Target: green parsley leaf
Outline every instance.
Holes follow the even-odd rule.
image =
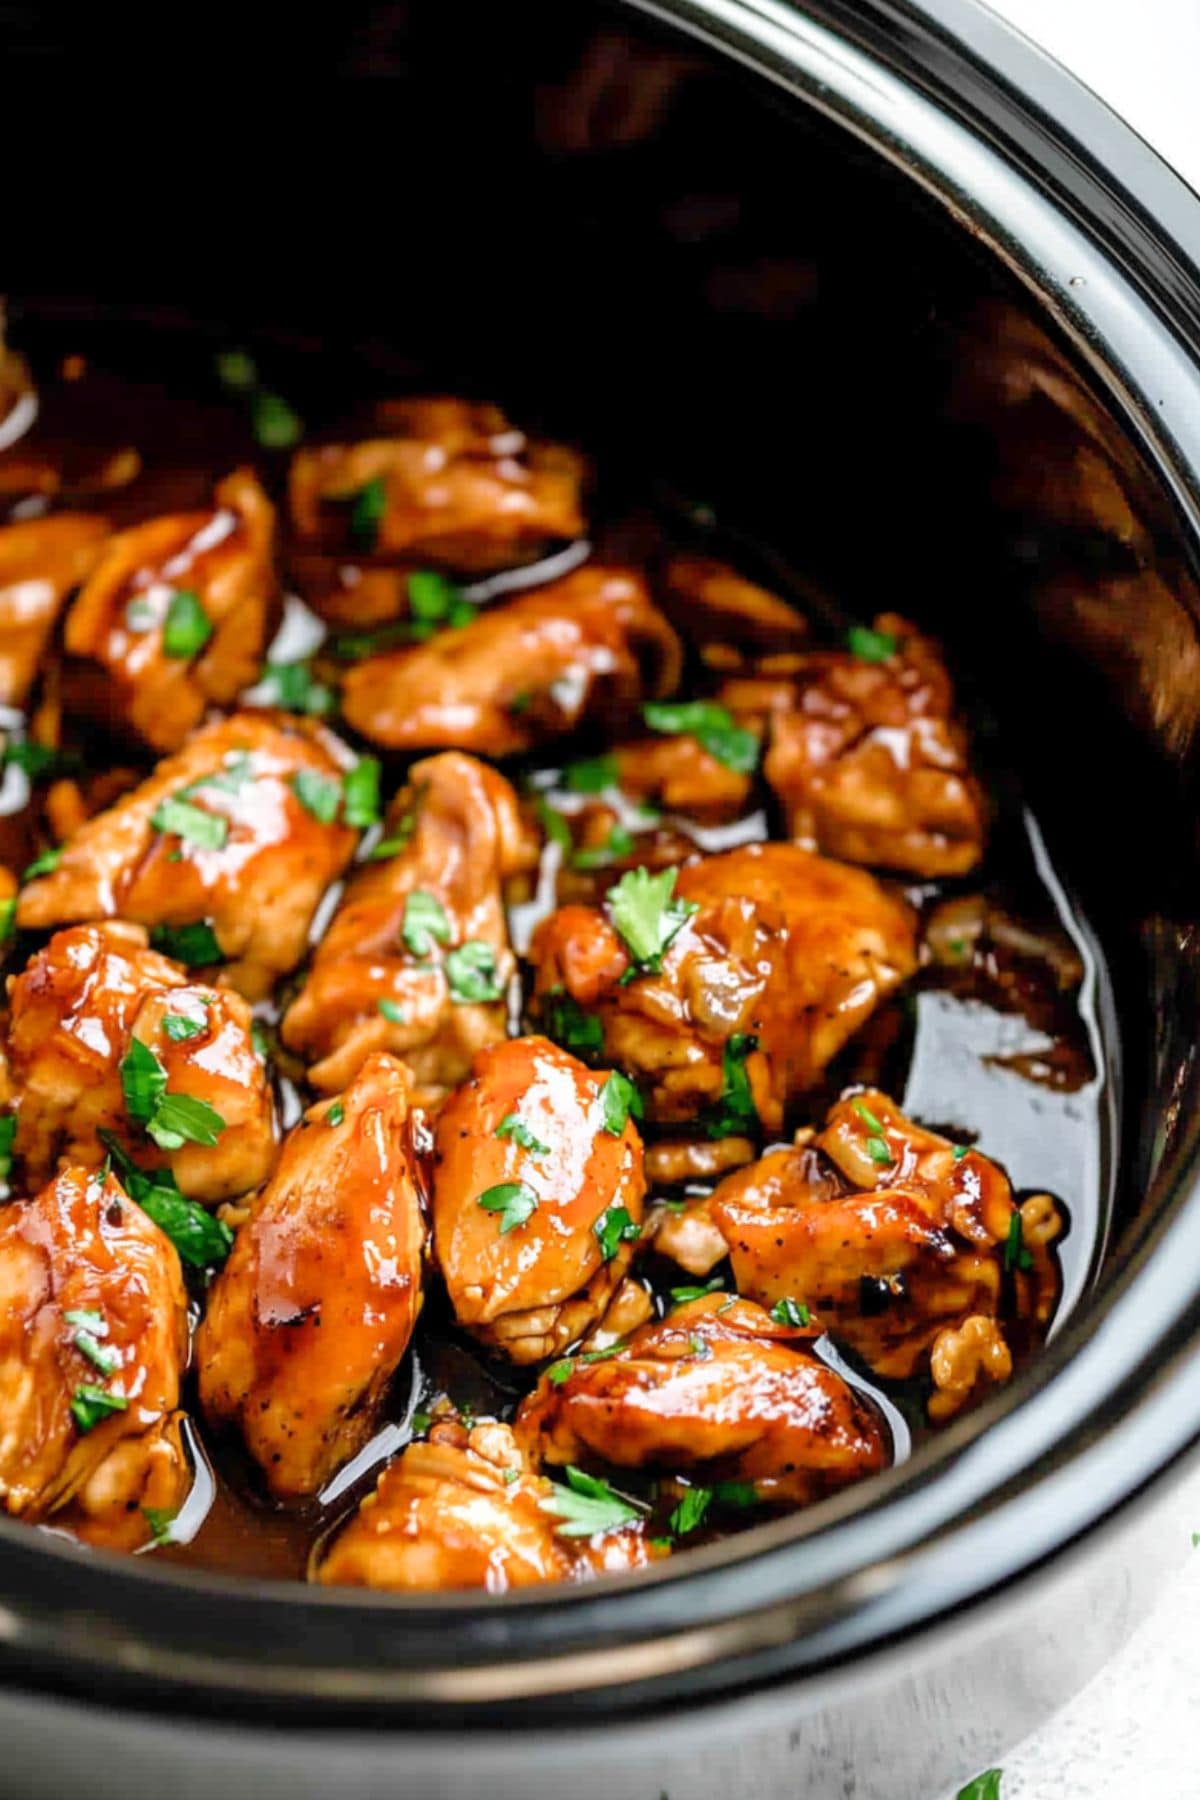
[[[506,1486],[513,1485],[519,1478],[520,1474],[520,1470],[516,1468],[507,1468],[502,1471],[502,1480]]]
[[[1033,1257],[1023,1241],[1023,1220],[1019,1209],[1014,1207],[1009,1223],[1008,1231],[1003,1253],[1004,1268],[1010,1272],[1017,1270],[1026,1271],[1033,1267]]]
[[[452,1001],[460,1004],[492,1002],[503,998],[503,990],[496,982],[496,957],[492,945],[481,940],[470,940],[447,954],[444,965]]]
[[[696,1333],[690,1333],[688,1341],[692,1354],[703,1358],[711,1355],[711,1349],[702,1336]]]
[[[345,1111],[343,1102],[338,1098],[329,1107],[325,1116],[326,1125],[331,1128],[335,1128],[344,1123]]]
[[[76,754],[29,740],[18,742],[9,741],[4,750],[2,760],[4,766],[12,765],[22,770],[31,781],[35,781],[50,772],[63,773],[82,767],[82,759]]]
[[[668,1523],[670,1531],[677,1536],[684,1536],[698,1528],[705,1518],[713,1497],[712,1490],[706,1487],[688,1487],[670,1516]]]
[[[357,548],[368,552],[375,549],[380,525],[387,510],[387,487],[383,476],[376,476],[367,482],[354,496],[349,516],[348,526],[350,538]]]
[[[580,1354],[577,1360],[588,1365],[615,1357],[624,1351],[627,1346],[623,1339],[604,1348],[586,1352]]]
[[[415,957],[425,959],[431,956],[435,940],[442,945],[448,944],[451,937],[451,928],[443,907],[435,895],[425,890],[413,889],[406,897],[401,934],[404,944]]]
[[[85,1435],[110,1414],[128,1409],[129,1402],[126,1396],[108,1391],[95,1385],[83,1384],[76,1388],[70,1404],[70,1411],[80,1433]]]
[[[1001,1788],[1002,1770],[993,1768],[976,1777],[960,1790],[956,1800],[1001,1800]]]
[[[894,1160],[886,1140],[872,1136],[867,1139],[866,1148],[871,1160],[880,1166],[890,1166]]]
[[[563,1384],[573,1375],[575,1364],[573,1358],[568,1357],[559,1360],[552,1364],[546,1371],[547,1378],[553,1385],[558,1386]]]
[[[173,834],[204,849],[219,850],[225,846],[228,833],[228,822],[225,817],[209,812],[179,797],[168,797],[159,803],[150,819],[151,827],[162,834]]]
[[[535,1155],[544,1157],[550,1154],[550,1146],[544,1143],[523,1123],[515,1112],[511,1112],[504,1117],[496,1128],[494,1134],[497,1138],[511,1140],[520,1147]]]
[[[966,1145],[958,1145],[954,1147],[953,1156],[955,1161],[961,1161],[969,1154],[970,1146]]]
[[[411,1431],[415,1435],[423,1434],[428,1431],[432,1422],[432,1415],[426,1411],[417,1411],[412,1414],[410,1422]]]
[[[405,850],[411,841],[416,827],[417,817],[415,808],[400,817],[396,822],[390,834],[381,839],[370,852],[366,860],[373,861],[387,860]]]
[[[565,851],[570,852],[573,841],[569,825],[563,815],[550,805],[544,795],[538,794],[535,804],[535,809],[539,822],[548,841],[556,844]]]
[[[455,584],[435,570],[417,570],[409,575],[407,585],[410,613],[414,621],[413,636],[424,640],[442,625],[455,628],[470,624],[476,616],[476,608],[463,598]]]
[[[666,734],[690,734],[719,762],[737,773],[750,774],[758,765],[760,742],[754,733],[737,725],[727,708],[707,699],[681,702],[650,702],[643,706],[643,719],[652,730]]]
[[[173,1151],[189,1141],[209,1148],[216,1145],[225,1127],[225,1119],[209,1103],[184,1093],[165,1092],[162,1096],[153,1116],[146,1124],[147,1133],[160,1148]]]
[[[244,350],[235,348],[219,352],[214,359],[217,374],[221,384],[235,390],[248,390],[257,386],[258,376],[255,360]]]
[[[161,1547],[173,1542],[172,1527],[177,1516],[171,1509],[144,1507],[140,1509],[151,1533],[151,1544],[155,1547]]]
[[[759,1495],[753,1483],[733,1481],[723,1481],[715,1484],[713,1491],[714,1504],[744,1511],[759,1505]]]
[[[311,716],[325,716],[334,710],[335,696],[329,687],[315,678],[310,661],[303,660],[289,663],[267,662],[260,683],[262,703]]]
[[[259,445],[268,449],[285,449],[293,447],[300,441],[304,430],[303,422],[286,401],[276,393],[262,390],[254,395],[251,404],[251,419],[254,436]]]
[[[72,1338],[73,1345],[106,1377],[115,1374],[122,1366],[122,1354],[113,1346],[104,1344],[100,1340],[108,1335],[108,1325],[101,1312],[87,1310],[72,1310],[64,1313],[64,1319],[75,1327]]]
[[[14,1114],[0,1114],[0,1190],[4,1190],[11,1170],[13,1146],[16,1132],[17,1120]]]
[[[155,1053],[138,1038],[133,1037],[119,1068],[126,1108],[130,1118],[145,1125],[152,1119],[166,1090],[167,1078],[166,1072]]]
[[[571,1464],[565,1470],[567,1486],[554,1483],[554,1492],[539,1502],[540,1510],[555,1515],[564,1522],[555,1527],[558,1534],[565,1537],[588,1537],[618,1529],[634,1521],[644,1509],[619,1494],[604,1480],[587,1474]]]
[[[637,1241],[641,1234],[641,1229],[623,1205],[612,1205],[605,1209],[593,1226],[593,1232],[600,1244],[603,1262],[614,1258],[621,1243]]]
[[[574,868],[586,871],[604,866],[631,853],[634,847],[634,839],[626,828],[616,823],[611,829],[605,842],[601,846],[580,848],[571,855],[571,863]]]
[[[609,752],[595,757],[574,762],[565,769],[564,776],[567,789],[572,792],[594,794],[619,786],[619,765],[615,756]]]
[[[16,897],[12,896],[6,899],[0,900],[0,944],[6,942],[14,933],[15,925]]]
[[[145,1173],[135,1165],[117,1138],[104,1129],[98,1134],[109,1154],[125,1192],[169,1238],[182,1260],[200,1269],[219,1266],[225,1261],[233,1242],[233,1233],[223,1222],[204,1208],[182,1197],[170,1171],[165,1168]]]
[[[662,956],[677,934],[697,908],[694,903],[673,898],[678,871],[672,867],[652,876],[643,865],[626,872],[609,892],[607,899],[613,922],[633,960],[632,974],[657,973],[661,967]]]
[[[399,1004],[393,999],[383,997],[378,1000],[377,1004],[378,1010],[385,1020],[393,1024],[402,1025],[406,1023],[406,1014]]]
[[[98,1338],[108,1335],[108,1325],[102,1310],[81,1308],[66,1311],[63,1315],[65,1321],[88,1331]]]
[[[870,1109],[862,1101],[854,1100],[852,1104],[853,1109],[866,1125],[873,1135],[881,1136],[885,1133],[882,1124]]]
[[[811,1317],[809,1306],[786,1296],[777,1302],[770,1310],[769,1316],[778,1324],[790,1327],[808,1327]]]
[[[618,1137],[623,1133],[630,1116],[640,1119],[643,1115],[643,1106],[640,1094],[635,1084],[621,1072],[615,1071],[609,1075],[600,1092],[603,1131]]]
[[[847,632],[846,641],[847,647],[857,659],[870,663],[881,663],[895,655],[898,648],[898,640],[890,634],[855,625]]]
[[[358,760],[345,776],[343,784],[343,822],[353,829],[364,829],[377,823],[380,818],[380,782],[381,772],[379,760],[373,756],[364,756]]]
[[[756,1133],[759,1122],[746,1066],[747,1057],[757,1048],[757,1039],[749,1034],[733,1033],[726,1042],[722,1052],[722,1085],[719,1097],[701,1116],[707,1136],[714,1139]]]
[[[669,1297],[672,1307],[682,1306],[714,1292],[723,1290],[723,1278],[719,1274],[703,1285],[691,1285],[673,1288],[669,1292]]]
[[[585,1060],[599,1055],[603,1049],[604,1039],[602,1021],[594,1015],[586,1013],[572,997],[563,991],[550,991],[540,1001],[541,1021],[548,1036],[563,1048]]]
[[[22,882],[27,882],[39,876],[51,873],[59,866],[63,853],[63,847],[54,847],[42,852],[25,870],[22,877]]]
[[[205,1027],[204,1021],[197,1020],[181,1014],[167,1013],[162,1018],[162,1031],[173,1042],[186,1041],[201,1033]]]
[[[342,796],[342,784],[337,778],[328,776],[309,768],[301,768],[293,773],[290,779],[290,785],[304,809],[321,824],[330,825],[336,817]]]
[[[150,934],[151,945],[165,955],[189,967],[207,966],[222,959],[222,952],[211,926],[206,920],[179,925],[163,925],[153,927]]]
[[[538,1200],[536,1193],[523,1182],[508,1182],[492,1186],[478,1196],[477,1203],[483,1210],[499,1214],[499,1231],[502,1236],[527,1222],[537,1208]]]
[[[253,756],[245,750],[235,750],[226,753],[219,768],[200,777],[179,792],[182,798],[209,788],[236,794],[250,781],[255,778]]]
[[[214,628],[198,595],[193,590],[178,590],[172,594],[163,627],[162,646],[164,655],[173,659],[190,659],[201,651],[213,635]]]

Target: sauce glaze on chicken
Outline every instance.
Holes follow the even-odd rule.
[[[4,730],[0,894],[6,973],[0,1125],[0,1502],[10,1515],[91,1546],[394,1591],[505,1589],[637,1569],[878,1475],[920,1437],[995,1392],[1046,1336],[1061,1295],[1062,1200],[1012,1183],[983,1118],[912,1117],[902,1103],[924,994],[1026,1020],[1051,1048],[1012,1079],[1079,1089],[1089,1076],[1073,944],[1006,905],[994,868],[996,816],[939,643],[889,606],[837,632],[670,522],[633,561],[593,505],[591,471],[575,450],[528,435],[490,403],[383,393],[310,431],[241,351],[218,357],[200,458],[138,440],[138,388],[120,413],[94,396],[122,388],[71,355],[0,388],[0,694]],[[74,390],[115,425],[107,444],[67,430]]]

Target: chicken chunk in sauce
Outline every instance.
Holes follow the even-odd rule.
[[[518,1410],[514,1432],[534,1466],[572,1464],[598,1458],[617,1467],[680,1471],[752,1486],[758,1501],[796,1507],[885,1467],[890,1459],[889,1435],[870,1401],[809,1352],[810,1330],[778,1323],[753,1303],[714,1293],[678,1305],[665,1319],[640,1328],[616,1354],[576,1358],[569,1370],[545,1377]]]
[[[10,984],[7,1052],[16,1110],[15,1151],[27,1180],[45,1181],[58,1159],[97,1168],[116,1140],[135,1161],[168,1166],[181,1193],[204,1204],[214,1204],[258,1187],[270,1172],[278,1147],[274,1103],[266,1065],[253,1046],[250,1009],[237,993],[190,981],[185,969],[148,948],[144,929],[113,922],[59,931]]]
[[[88,576],[102,552],[108,530],[107,521],[94,515],[66,512],[0,526],[0,704],[10,707],[23,706],[32,689],[63,604]]]
[[[534,1362],[572,1343],[601,1318],[624,1277],[641,1226],[645,1185],[641,1139],[631,1113],[632,1092],[622,1076],[597,1074],[541,1037],[509,1040],[477,1055],[469,1078],[445,1104],[436,1126],[433,1218],[437,1258],[458,1322],[518,1364]]]
[[[991,1382],[1006,1380],[1012,1370],[1011,1338],[1021,1347],[1046,1326],[1058,1296],[1058,1275],[1051,1247],[1063,1228],[1061,1216],[1049,1196],[1033,1196],[1018,1206],[1005,1173],[987,1156],[912,1123],[883,1093],[868,1089],[837,1102],[819,1134],[802,1133],[795,1147],[768,1152],[758,1163],[723,1180],[710,1201],[709,1213],[727,1244],[739,1293],[764,1305],[803,1305],[818,1324],[854,1349],[878,1376],[898,1380],[933,1371],[932,1415],[945,1418]]]
[[[551,1035],[585,1038],[640,1085],[650,1117],[664,1123],[697,1122],[717,1136],[780,1128],[788,1104],[813,1085],[833,1056],[915,966],[914,920],[908,908],[868,875],[787,845],[765,843],[710,857],[655,878],[635,870],[610,892],[605,908],[564,907],[540,925],[532,943],[536,1011]]]
[[[277,1169],[238,1232],[232,1254],[212,1288],[196,1345],[201,1405],[210,1424],[237,1424],[273,1495],[312,1495],[370,1438],[388,1385],[406,1352],[421,1304],[422,1267],[426,1236],[410,1106],[411,1080],[402,1064],[381,1053],[369,1059],[339,1099],[312,1106],[283,1144]]]
[[[282,1022],[283,1043],[310,1059],[309,1080],[326,1092],[344,1086],[372,1050],[387,1049],[408,1063],[422,1097],[436,1099],[466,1078],[474,1053],[506,1036],[505,994],[515,969],[503,903],[505,882],[536,864],[536,845],[521,819],[515,794],[505,778],[474,758],[448,752],[413,765],[408,784],[389,809],[376,857],[357,870],[315,954],[307,979]]]
[[[315,722],[256,713],[236,715],[201,729],[133,792],[85,823],[62,850],[52,869],[24,886],[17,907],[17,924],[32,930],[115,917],[151,927],[152,940],[198,967],[228,961],[223,978],[256,999],[303,958],[316,905],[352,857],[358,833],[340,821],[342,783],[354,760],[338,739]]]
[[[188,1343],[186,1301],[178,1255],[169,1240],[125,1194],[114,1177],[67,1165],[35,1199],[16,1202],[0,1210],[0,1502],[9,1512],[34,1521],[52,1517],[85,1537],[119,1548],[134,1548],[152,1535],[140,1510],[147,1499],[176,1506],[186,1485],[187,1471],[175,1415]]]

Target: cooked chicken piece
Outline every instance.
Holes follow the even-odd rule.
[[[883,614],[863,639],[870,655],[839,651],[814,653],[795,682],[787,706],[774,710],[764,772],[786,811],[789,833],[797,843],[839,858],[934,878],[967,873],[981,858],[985,831],[984,793],[970,771],[965,735],[953,717],[953,690],[938,648],[897,615]]]
[[[304,986],[284,1017],[280,1034],[287,1047],[316,1060],[308,1073],[315,1086],[330,1091],[344,1086],[371,1051],[385,1048],[406,1060],[424,1100],[435,1099],[465,1078],[476,1050],[505,1037],[505,991],[515,970],[502,899],[503,885],[513,874],[536,866],[537,846],[520,819],[515,792],[499,774],[471,757],[449,752],[413,765],[409,787],[398,795],[385,822],[382,844],[401,843],[394,853],[357,869],[318,949]]]
[[[708,557],[681,555],[672,559],[667,568],[664,604],[675,625],[693,642],[702,645],[717,642],[767,651],[786,650],[804,642],[808,634],[807,620],[790,603],[744,578],[728,565]]]
[[[93,1547],[129,1553],[147,1545],[179,1512],[193,1484],[193,1471],[182,1437],[183,1412],[165,1415],[143,1435],[122,1438],[75,1493],[69,1505],[54,1515],[54,1523]]]
[[[515,1434],[533,1464],[572,1464],[595,1457],[619,1467],[650,1467],[669,1472],[704,1472],[704,1480],[735,1480],[753,1484],[760,1500],[800,1506],[886,1466],[891,1452],[884,1426],[867,1399],[807,1351],[808,1331],[776,1323],[756,1305],[715,1293],[678,1306],[666,1319],[638,1329],[621,1352],[593,1362],[578,1358],[569,1372],[544,1377],[516,1414]]]
[[[1057,1298],[1059,1280],[1051,1244],[1062,1228],[1061,1215],[1047,1196],[1035,1196],[1016,1209],[1008,1179],[990,1158],[913,1124],[884,1094],[870,1088],[836,1103],[820,1135],[803,1134],[795,1147],[777,1150],[720,1183],[708,1206],[728,1245],[738,1290],[766,1307],[789,1299],[808,1308],[816,1324],[837,1334],[882,1377],[902,1379],[927,1369],[933,1355],[935,1384],[958,1388],[960,1404],[970,1396],[976,1367],[1007,1373],[1002,1357],[976,1358],[964,1389],[961,1360],[972,1343],[979,1347],[979,1327],[957,1336],[972,1318],[1013,1320],[1022,1341],[1045,1329]]]
[[[453,747],[491,756],[510,756],[575,728],[586,714],[615,724],[641,701],[671,691],[682,666],[679,640],[663,616],[652,604],[642,578],[629,571],[588,566],[510,601],[483,609],[471,623],[439,632],[429,642],[367,658],[348,671],[342,697],[345,718],[366,736],[382,744],[404,750]]]
[[[275,1173],[239,1230],[229,1260],[210,1291],[208,1309],[196,1340],[200,1398],[207,1419],[237,1424],[274,1495],[313,1495],[371,1436],[386,1389],[408,1346],[421,1302],[421,1270],[426,1235],[413,1145],[409,1074],[402,1064],[383,1054],[370,1057],[341,1098],[312,1107],[285,1141]]]
[[[335,820],[325,823],[311,808],[340,795],[340,779],[353,760],[341,742],[316,723],[257,712],[240,714],[204,727],[127,797],[87,822],[65,847],[55,870],[28,883],[19,897],[17,923],[32,930],[113,916],[158,928],[164,944],[180,942],[180,928],[209,924],[210,956],[194,928],[180,953],[197,965],[230,958],[224,978],[255,999],[303,957],[314,912],[325,890],[351,859],[357,834]]]
[[[129,1495],[163,1488],[162,1431],[178,1404],[180,1379],[187,1352],[186,1298],[176,1249],[112,1178],[67,1166],[37,1198],[0,1208],[0,1501],[9,1512],[37,1521],[75,1502],[74,1517],[118,1548],[127,1535]]]
[[[697,1196],[683,1203],[657,1207],[651,1215],[650,1232],[654,1248],[660,1255],[667,1257],[687,1272],[698,1277],[707,1277],[728,1255],[728,1246],[711,1213],[711,1196]],[[727,1140],[741,1143],[747,1140]]]
[[[603,1055],[641,1085],[649,1117],[665,1122],[697,1121],[714,1137],[743,1136],[758,1122],[769,1132],[778,1130],[789,1102],[813,1085],[832,1057],[915,965],[914,922],[908,908],[865,873],[817,857],[789,844],[757,844],[698,861],[679,871],[673,897],[651,896],[635,872],[610,891],[605,910],[567,906],[546,919],[534,935],[531,954],[536,970],[536,1008],[551,1036],[602,1035]],[[634,959],[619,930],[622,900],[637,901],[635,922],[668,936],[659,971]],[[579,1023],[579,1009],[596,1016]]]
[[[20,708],[26,701],[64,600],[86,578],[100,554],[108,529],[105,519],[81,513],[62,513],[19,522],[0,528],[0,704]]]
[[[315,1573],[319,1582],[400,1591],[480,1588],[490,1593],[642,1566],[654,1557],[638,1524],[590,1538],[564,1537],[552,1508],[554,1491],[550,1482],[531,1473],[509,1427],[487,1421],[468,1431],[457,1425],[435,1425],[429,1441],[411,1444],[387,1470]]]
[[[631,799],[666,810],[716,820],[735,817],[744,811],[754,778],[743,766],[733,767],[710,752],[693,734],[680,733],[615,746],[612,753],[616,763],[619,787]],[[752,751],[751,770],[758,757]]]
[[[557,445],[531,443],[494,408],[447,397],[390,402],[379,409],[379,436],[350,445],[332,444],[298,450],[291,463],[289,505],[301,553],[297,573],[311,577],[304,590],[320,605],[322,588],[331,587],[334,608],[342,618],[354,617],[357,583],[347,583],[334,562],[323,567],[310,559],[312,550],[343,557],[406,558],[410,564],[433,561],[464,571],[484,571],[519,564],[537,555],[550,540],[577,538],[585,528],[580,508],[581,463],[573,453]],[[391,617],[404,610],[404,575],[387,572],[393,600]],[[360,619],[381,617],[379,581]],[[368,583],[383,572],[366,570]]]
[[[269,637],[277,584],[273,561],[274,510],[252,472],[243,468],[217,485],[212,510],[158,517],[114,535],[71,610],[64,635],[68,652],[99,667],[78,670],[72,700],[110,725],[119,720],[160,751],[178,748],[211,704],[226,705],[257,676]]]
[[[135,1160],[155,1167],[167,1164],[184,1196],[211,1205],[256,1187],[268,1176],[277,1150],[273,1094],[265,1065],[253,1048],[249,1007],[237,993],[190,982],[185,970],[147,947],[144,929],[115,922],[74,928],[57,933],[8,986],[11,1006],[7,1047],[17,1120],[14,1148],[30,1181],[44,1182],[59,1159],[96,1168],[107,1151],[99,1133],[114,1133]],[[186,1095],[213,1108],[220,1121],[215,1144],[187,1141],[173,1150],[148,1141],[145,1121],[129,1117],[121,1071],[136,1039],[160,1065],[167,1095]]]
[[[469,1079],[448,1101],[437,1120],[433,1211],[436,1254],[459,1323],[518,1364],[534,1362],[572,1343],[600,1318],[623,1278],[641,1225],[645,1187],[641,1139],[628,1111],[628,1085],[621,1078],[594,1073],[542,1037],[512,1039],[478,1053]]]

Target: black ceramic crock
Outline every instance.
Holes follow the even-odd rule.
[[[0,8],[9,196],[0,275],[19,325],[69,322],[163,354],[190,329],[270,343],[306,364],[368,354],[399,380],[488,395],[584,439],[618,480],[657,496],[703,533],[714,515],[763,573],[816,575],[851,612],[896,605],[942,632],[1093,930],[1103,966],[1111,1158],[1096,1174],[1107,1245],[1050,1346],[1010,1389],[864,1490],[631,1578],[507,1598],[402,1599],[233,1581],[91,1554],[0,1521],[0,1793],[15,1795],[559,1796],[856,1795],[932,1800],[1034,1726],[1113,1651],[1186,1548],[1170,1496],[1200,1433],[1200,1198],[1197,1182],[1195,739],[1200,703],[1195,575],[1200,458],[1200,202],[1100,102],[972,0],[628,0],[517,0],[505,7],[419,0],[298,13],[217,5],[186,22],[158,11]]]

